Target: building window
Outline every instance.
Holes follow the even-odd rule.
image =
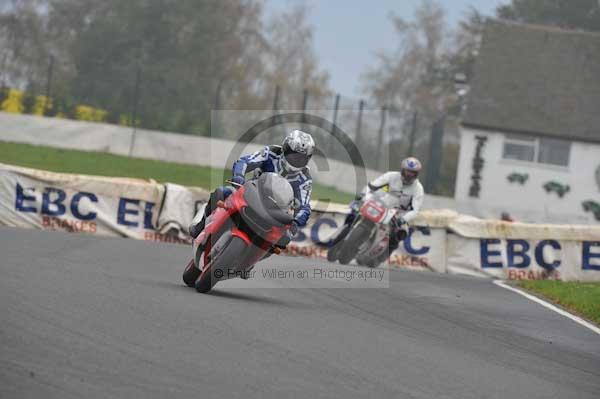
[[[535,162],[543,164],[548,164],[560,166],[568,166],[569,164],[571,143],[565,140],[544,138],[536,138],[518,135],[506,135],[504,143],[503,158],[528,162]]]
[[[562,166],[568,166],[569,164],[570,151],[571,143],[563,140],[551,139],[544,138],[539,140],[538,162]]]
[[[535,158],[536,144],[535,139],[531,138],[516,136],[506,136],[504,144],[503,158],[524,161],[533,162]]]

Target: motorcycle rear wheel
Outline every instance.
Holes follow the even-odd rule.
[[[356,256],[356,261],[359,265],[371,268],[374,268],[380,265],[379,264],[378,258],[371,258],[363,254]]]
[[[243,253],[248,246],[245,241],[238,237],[233,236],[228,243],[219,253],[213,256],[209,264],[195,282],[195,288],[200,293],[207,293],[213,288],[215,284],[229,274],[233,270],[238,269],[245,257]]]

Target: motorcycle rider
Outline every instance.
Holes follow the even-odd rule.
[[[422,168],[421,162],[416,157],[408,157],[401,162],[400,172],[394,171],[390,171],[380,176],[368,184],[365,190],[376,191],[382,189],[397,197],[399,202],[399,211],[391,221],[390,230],[390,239],[387,253],[384,252],[385,258],[379,260],[384,261],[387,256],[397,249],[400,243],[408,234],[408,225],[417,215],[422,205],[424,197],[424,190],[422,185],[418,179],[418,176]],[[360,201],[364,195],[364,193],[351,203],[350,207],[351,211],[346,218],[343,227],[336,237],[331,241],[331,245],[334,245],[341,241],[347,236],[351,229],[352,224],[358,214]]]
[[[310,202],[312,189],[312,179],[307,165],[314,152],[315,143],[311,135],[299,130],[293,130],[285,137],[281,146],[277,145],[266,146],[262,150],[241,157],[233,164],[231,181],[237,185],[244,185],[246,173],[254,172],[254,179],[264,172],[273,172],[285,177],[292,187],[295,199],[295,209],[294,220],[289,231],[292,236],[296,235],[299,227],[305,226],[311,214]],[[206,219],[213,211],[218,201],[226,198],[233,192],[230,186],[218,187],[211,195],[203,213],[197,214],[189,228],[190,235],[195,238],[201,233],[205,226]],[[282,246],[288,245],[286,241]],[[288,237],[288,242],[292,238]]]

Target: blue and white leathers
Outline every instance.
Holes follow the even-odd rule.
[[[243,176],[247,173],[254,172],[255,178],[264,172],[269,172],[276,173],[286,178],[292,187],[294,192],[295,202],[295,220],[299,227],[306,225],[311,213],[310,203],[312,188],[312,179],[310,175],[308,166],[297,171],[289,171],[284,167],[285,163],[281,146],[272,145],[274,146],[267,146],[261,150],[249,155],[243,156],[234,163],[232,172],[234,176]]]

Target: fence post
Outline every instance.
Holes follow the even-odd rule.
[[[221,93],[224,80],[225,79],[221,77],[218,82],[215,93],[214,106],[214,110],[218,110],[221,109]]]
[[[273,101],[272,109],[274,116],[275,125],[269,132],[267,138],[267,144],[277,141],[279,139],[279,135],[281,128],[279,124],[280,120],[280,116],[279,113],[280,109],[280,105],[281,89],[279,85],[275,85],[275,91]]]
[[[413,117],[409,139],[409,145],[408,150],[406,154],[406,157],[414,156],[415,139],[417,128],[418,115],[418,111],[414,111]]]
[[[43,112],[43,116],[47,116],[49,112],[49,107],[51,91],[51,83],[53,74],[54,64],[54,56],[50,54],[48,68],[46,85],[45,98]]]
[[[303,93],[302,108],[302,122],[303,124],[306,123],[306,119],[305,114],[307,106],[309,93],[307,89],[304,89]]]
[[[359,102],[359,111],[357,121],[357,125],[355,137],[355,144],[359,151],[361,151],[362,140],[361,139],[362,122],[362,118],[365,102],[361,99]]]
[[[425,187],[426,192],[430,192],[433,193],[436,184],[439,179],[440,169],[442,161],[443,152],[442,145],[445,121],[445,115],[442,115],[433,125],[431,131],[431,137],[429,151],[429,156],[427,161],[427,165]]]
[[[138,108],[139,94],[141,75],[141,69],[139,65],[136,70],[135,84],[134,91],[133,107],[132,114],[132,124],[133,128],[129,151],[129,156],[131,157],[133,152],[137,130],[137,118]]]
[[[273,104],[273,111],[278,111],[279,109],[279,104],[280,90],[280,86],[276,84],[274,97]]]
[[[378,140],[377,151],[384,151],[383,140],[384,142],[384,134],[386,122],[387,111],[387,107],[388,106],[384,105],[381,110],[381,123],[379,129],[378,136]],[[384,154],[380,152],[380,155],[377,160],[377,169],[380,170],[382,169],[382,163],[384,158]],[[389,152],[387,150],[387,145],[385,148],[385,152],[387,152],[386,156],[389,156]]]
[[[209,114],[210,122],[208,135],[212,137],[216,137],[222,132],[221,127],[221,115],[220,111],[222,107],[221,102],[221,94],[223,86],[224,80],[223,76],[218,81],[215,92],[213,107],[209,110]]]
[[[332,121],[332,126],[336,126],[338,115],[339,106],[341,97],[339,93],[335,96]],[[328,153],[330,157],[333,157],[333,155],[335,148],[335,141],[336,141],[335,137],[332,132],[330,132],[329,145]]]

